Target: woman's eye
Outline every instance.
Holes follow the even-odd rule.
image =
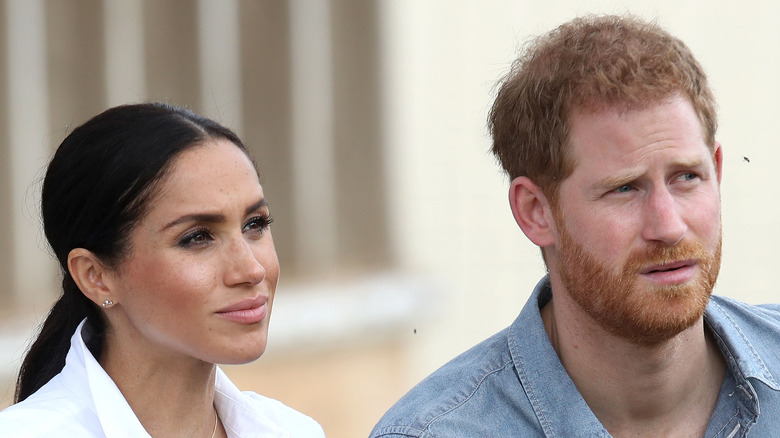
[[[209,232],[205,230],[198,230],[193,232],[186,235],[179,240],[178,245],[184,248],[193,248],[205,246],[209,244],[213,239]]]
[[[262,234],[268,229],[273,220],[270,216],[259,216],[251,219],[245,224],[242,231],[245,232],[250,232]]]
[[[633,188],[630,184],[626,184],[614,189],[615,194],[616,193],[625,193],[629,192],[634,189]]]

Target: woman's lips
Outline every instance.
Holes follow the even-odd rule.
[[[222,317],[241,324],[252,324],[257,323],[263,320],[267,314],[267,297],[262,295],[257,297],[246,299],[226,307],[216,312],[216,313]]]

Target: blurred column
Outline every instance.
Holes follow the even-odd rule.
[[[147,94],[149,99],[187,107],[201,114],[200,78],[199,65],[197,4],[189,0],[144,0],[143,7],[145,70],[145,81]]]
[[[48,146],[53,150],[72,129],[106,108],[104,80],[104,45],[103,2],[69,1],[45,1],[46,17],[46,42],[49,119],[52,128],[51,135],[47,140]]]
[[[6,19],[6,3],[0,3],[0,28],[4,32],[0,36],[0,205],[4,214],[0,214],[0,236],[13,236],[13,231],[11,217],[9,216],[11,203],[11,154],[8,133],[8,114],[12,111],[8,105],[8,56],[7,43],[9,35],[5,30],[9,28]],[[7,238],[0,240],[0,306],[9,301],[13,298],[12,282],[13,268],[13,242]]]
[[[5,240],[11,243],[3,260],[8,263],[10,293],[19,301],[34,302],[53,289],[55,275],[52,259],[46,254],[46,246],[40,226],[38,181],[42,176],[42,170],[49,156],[49,109],[47,71],[45,5],[44,0],[7,0],[5,4],[5,23],[7,47],[7,103],[8,161],[13,164],[9,170],[10,193],[7,211],[11,232],[5,235]]]
[[[9,85],[7,80],[8,76],[7,66],[9,65],[8,58],[7,44],[8,38],[6,16],[6,3],[2,2],[0,6],[0,20],[2,32],[0,36],[0,206],[6,214],[0,214],[0,235],[7,237],[0,240],[0,307],[13,298],[12,281],[14,260],[12,252],[13,243],[7,236],[13,236],[13,223],[9,214],[11,210],[11,189],[12,185],[11,174],[12,165],[10,161],[11,157],[8,130],[8,119],[10,111],[8,104],[8,97]]]
[[[383,161],[380,61],[378,6],[375,0],[352,1],[348,0],[333,0],[331,4],[333,55],[333,115],[336,208],[337,213],[338,259],[342,268],[366,270],[384,268],[391,260],[388,238],[388,208],[404,208],[400,205],[387,206],[385,163]]]
[[[145,65],[143,22],[143,4],[141,0],[104,0],[103,16],[105,39],[104,49],[106,102],[108,107],[129,103],[145,101],[146,87],[144,71]]]
[[[198,28],[201,101],[201,108],[205,115],[224,124],[243,136],[242,98],[239,35],[239,8],[237,0],[198,0]]]
[[[295,230],[299,235],[296,261],[301,270],[316,275],[317,271],[326,271],[338,262],[335,260],[337,244],[336,219],[337,211],[334,168],[333,95],[333,72],[329,2],[314,0],[290,0],[291,42],[292,108],[292,162],[294,175],[293,188],[295,195]]]

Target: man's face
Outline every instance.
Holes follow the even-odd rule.
[[[697,322],[702,315],[718,275],[720,263],[721,234],[719,185],[721,156],[718,148],[714,156],[704,141],[700,123],[689,101],[679,96],[639,110],[623,111],[611,109],[594,112],[575,112],[571,118],[571,141],[575,170],[561,185],[557,203],[553,207],[556,229],[555,268],[566,291],[585,313],[609,332],[641,345],[655,345],[674,336]]]

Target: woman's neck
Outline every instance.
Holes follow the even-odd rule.
[[[214,406],[216,366],[184,355],[163,354],[159,351],[138,351],[137,344],[126,342],[107,336],[100,359],[101,365],[117,386],[140,422],[149,434],[156,437],[210,437],[214,428],[216,412]]]

